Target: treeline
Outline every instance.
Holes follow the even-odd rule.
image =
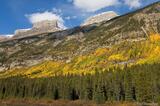
[[[150,102],[158,102],[160,98],[160,64],[153,64],[151,65],[145,65],[130,67],[130,68],[126,66],[127,67],[122,70],[123,69],[110,69],[109,71],[105,71],[102,73],[98,73],[99,69],[97,69],[97,73],[94,75],[88,75],[76,76],[72,75],[64,76],[59,76],[51,78],[32,79],[19,77],[15,77],[11,78],[3,79],[0,80],[0,97],[1,99],[10,98],[33,98],[35,99],[48,98],[56,100],[60,99],[75,100],[79,99],[82,100],[91,100],[95,101],[99,103],[102,103],[106,101],[127,101]]]

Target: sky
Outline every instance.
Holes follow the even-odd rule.
[[[0,0],[0,35],[4,35],[9,36],[13,35],[14,31],[18,29],[24,29],[31,28],[33,23],[39,22],[45,20],[51,20],[55,19],[59,21],[61,27],[66,28],[71,28],[79,25],[85,21],[88,17],[104,12],[109,11],[113,11],[117,13],[118,15],[122,15],[135,10],[143,7],[152,3],[160,0]]]

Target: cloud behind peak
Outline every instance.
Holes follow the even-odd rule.
[[[117,0],[73,0],[73,4],[78,8],[84,10],[82,11],[90,12],[94,12],[103,8],[111,6],[117,5],[119,1]]]
[[[40,12],[27,15],[24,15],[29,19],[30,23],[34,24],[35,23],[47,20],[52,21],[53,20],[57,20],[59,27],[63,28],[67,28],[64,26],[64,21],[62,17],[61,16],[54,13],[52,12],[47,11],[43,12]]]

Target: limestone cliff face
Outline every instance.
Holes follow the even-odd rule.
[[[22,38],[28,36],[36,35],[41,34],[53,32],[61,30],[62,29],[58,27],[58,23],[57,20],[51,20],[53,21],[46,20],[44,21],[38,22],[33,24],[33,27],[30,29],[20,29],[15,31],[15,36],[12,38]]]
[[[82,25],[82,26],[87,25],[88,25],[101,22],[103,21],[107,21],[118,16],[115,12],[111,11],[107,12],[104,12],[100,14],[93,16],[90,17],[86,20],[84,22]]]

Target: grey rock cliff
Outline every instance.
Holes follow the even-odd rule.
[[[116,13],[112,11],[107,11],[109,12],[104,12],[100,14],[93,16],[90,17],[86,20],[84,22],[82,25],[82,26],[87,25],[88,25],[101,22],[103,21],[107,21],[118,16],[118,14],[116,14]]]
[[[38,22],[33,24],[33,27],[30,29],[20,29],[15,31],[15,36],[12,38],[20,38],[28,36],[36,35],[45,33],[49,33],[61,30],[62,29],[58,27],[58,21],[56,20],[48,21],[50,20],[46,20],[44,21]]]

